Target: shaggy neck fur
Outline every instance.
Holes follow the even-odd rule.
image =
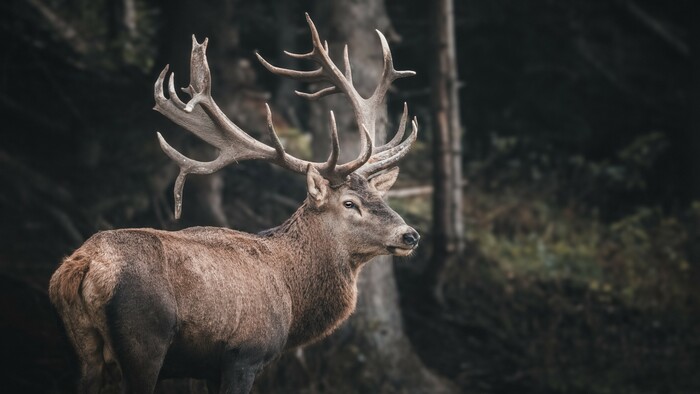
[[[356,280],[359,267],[367,260],[361,261],[346,250],[345,245],[333,236],[332,223],[325,223],[323,216],[306,202],[282,225],[261,233],[273,244],[287,245],[289,258],[278,262],[292,299],[293,319],[290,330],[287,347],[295,347],[322,338],[327,335],[351,314],[355,307],[356,299]]]

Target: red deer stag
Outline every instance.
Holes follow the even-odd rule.
[[[334,64],[311,19],[307,16],[314,48],[307,54],[286,54],[315,62],[319,67],[309,72],[278,68],[257,56],[270,72],[306,82],[324,82],[330,85],[314,93],[297,93],[311,100],[339,92],[347,96],[353,108],[361,138],[361,154],[349,163],[338,164],[339,144],[334,118],[330,113],[331,152],[326,162],[307,162],[287,154],[276,136],[268,107],[269,146],[252,138],[227,118],[211,97],[211,77],[205,53],[207,38],[200,45],[193,36],[189,87],[182,89],[192,97],[187,104],[180,100],[175,91],[172,73],[168,82],[169,99],[162,92],[167,65],[155,84],[155,110],[221,151],[214,161],[202,162],[185,157],[157,134],[163,151],[181,167],[174,189],[176,217],[180,217],[184,179],[189,174],[209,174],[237,161],[265,160],[292,171],[306,175],[308,194],[300,208],[283,224],[255,235],[223,228],[197,227],[174,232],[151,229],[122,229],[97,233],[65,260],[50,279],[50,297],[59,312],[81,362],[80,392],[98,392],[106,380],[119,382],[124,392],[152,393],[159,378],[188,377],[207,379],[211,393],[249,393],[257,371],[287,348],[298,347],[330,334],[355,308],[358,273],[363,264],[379,254],[408,255],[416,248],[420,235],[381,199],[399,175],[396,165],[416,139],[417,125],[414,117],[410,136],[403,140],[407,119],[406,105],[396,137],[383,146],[373,146],[376,113],[394,79],[414,75],[412,71],[395,71],[386,39],[378,32],[383,52],[383,73],[372,96],[364,99],[354,88],[346,46],[343,72]]]

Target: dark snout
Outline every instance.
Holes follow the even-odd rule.
[[[404,226],[395,234],[395,241],[388,248],[393,255],[400,256],[408,256],[414,251],[418,244],[420,239],[420,236],[416,230],[408,226]]]
[[[403,241],[404,244],[410,247],[415,247],[418,243],[420,236],[417,231],[413,230],[415,229],[410,229],[408,232],[404,233],[402,237]]]

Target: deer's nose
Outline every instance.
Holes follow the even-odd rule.
[[[412,229],[408,232],[403,234],[403,242],[407,245],[411,246],[415,246],[418,242],[420,238],[420,235],[414,230]]]

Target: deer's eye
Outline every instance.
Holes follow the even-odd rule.
[[[353,202],[348,200],[348,201],[343,202],[344,207],[350,209],[356,208],[356,204]]]

